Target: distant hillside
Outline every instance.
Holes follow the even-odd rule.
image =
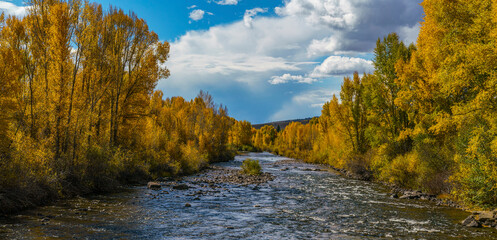
[[[304,118],[306,119],[301,119],[289,120],[272,122],[268,123],[259,124],[255,124],[251,125],[256,129],[259,129],[266,125],[271,125],[276,129],[278,129],[278,125],[282,131],[287,125],[288,125],[292,122],[300,122],[303,124],[307,124],[313,118]]]

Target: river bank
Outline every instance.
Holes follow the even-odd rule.
[[[145,184],[128,188],[118,193],[88,196],[59,201],[55,204],[25,211],[0,220],[0,238],[12,239],[61,238],[79,238],[102,239],[118,238],[137,239],[266,239],[283,238],[306,239],[461,239],[497,239],[497,230],[486,228],[477,229],[461,227],[460,222],[468,215],[464,211],[420,200],[391,198],[389,188],[380,184],[345,178],[326,166],[310,164],[266,153],[251,153],[245,156],[237,156],[234,161],[214,164],[212,169],[207,169],[197,174],[174,179],[164,179],[159,190],[148,189]],[[269,174],[274,178],[263,183],[246,184],[242,181],[222,182],[222,176],[230,176],[240,170],[241,163],[246,157],[261,161],[262,171]],[[216,182],[209,182],[203,177],[210,176],[217,178]]]
[[[59,201],[66,201],[74,198],[83,197],[90,197],[94,195],[105,194],[110,194],[120,192],[131,187],[146,185],[149,181],[154,180],[151,174],[146,172],[134,169],[128,169],[129,171],[125,173],[125,177],[120,177],[112,178],[105,176],[98,176],[92,179],[93,183],[91,184],[79,182],[75,184],[65,180],[58,179],[48,183],[31,182],[30,184],[21,185],[10,189],[0,189],[0,216],[6,217],[17,214],[24,211],[57,203]],[[195,174],[209,168],[209,164],[191,174]],[[185,175],[174,175],[170,179],[180,178]]]

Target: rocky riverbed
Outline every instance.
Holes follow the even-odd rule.
[[[184,179],[193,183],[199,183],[218,184],[227,183],[243,185],[256,185],[268,182],[274,180],[275,177],[270,173],[264,172],[259,175],[250,175],[244,174],[238,169],[216,166],[211,166],[200,174]]]
[[[243,173],[238,169],[213,165],[206,168],[199,173],[194,175],[181,178],[169,179],[165,179],[161,181],[148,182],[147,187],[153,190],[160,190],[163,186],[168,187],[173,190],[186,190],[196,188],[219,188],[219,185],[224,184],[235,184],[245,186],[252,185],[256,187],[261,184],[274,180],[275,177],[270,173],[262,173],[258,175],[248,175]]]

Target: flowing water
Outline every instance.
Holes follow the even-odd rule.
[[[308,171],[320,167],[291,161],[280,161],[289,159],[266,153],[251,153],[244,156],[237,156],[234,161],[218,164],[225,167],[239,168],[243,160],[248,157],[259,160],[265,172],[270,172],[276,177],[274,181],[258,186],[243,186],[231,184],[204,184],[191,181],[191,177],[183,180],[193,188],[186,190],[174,190],[166,186],[158,191],[150,190],[145,187],[135,187],[121,193],[60,201],[56,204],[31,210],[9,218],[0,220],[0,238],[13,239],[64,239],[68,238],[83,239],[497,239],[497,229],[476,229],[463,227],[459,224],[469,213],[452,208],[437,206],[430,202],[418,200],[403,200],[389,198],[388,189],[378,184],[347,179],[329,171]],[[185,207],[188,202],[192,207]]]

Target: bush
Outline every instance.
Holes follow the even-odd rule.
[[[260,152],[260,150],[255,147],[251,145],[243,145],[239,147],[238,146],[238,150],[248,152]]]
[[[345,168],[352,173],[365,180],[369,180],[372,179],[373,175],[371,169],[370,171],[371,159],[373,154],[372,151],[370,151],[366,153],[365,154],[352,156],[347,159]]]
[[[261,167],[258,160],[253,160],[249,158],[248,158],[244,160],[241,167],[244,174],[251,175],[259,175],[262,173],[261,168]]]
[[[206,166],[208,165],[207,155],[201,153],[196,147],[190,144],[187,145],[182,145],[180,149],[181,149],[182,156],[180,160],[181,172],[183,175],[191,174],[200,170]]]

